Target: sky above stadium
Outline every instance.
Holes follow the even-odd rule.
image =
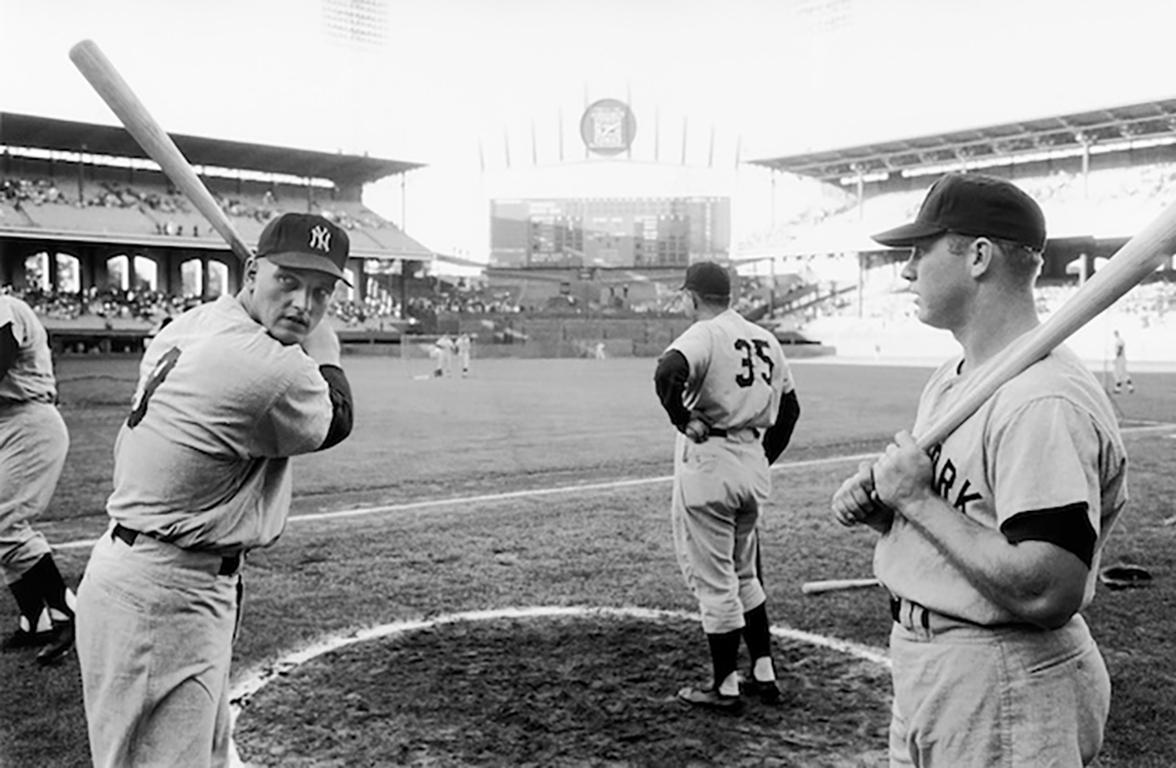
[[[741,229],[755,229],[765,224],[763,173],[744,167],[734,179],[735,161],[829,148],[1137,102],[1176,95],[1170,64],[1176,5],[1163,0],[439,0],[389,0],[366,43],[346,42],[328,32],[321,0],[0,0],[0,110],[111,124],[117,122],[69,62],[68,47],[85,37],[96,40],[160,122],[171,132],[414,161],[431,166],[409,175],[403,200],[397,180],[371,187],[367,203],[434,250],[485,259],[488,196],[589,194],[616,182],[640,195],[678,184],[685,195],[723,186],[751,200]],[[634,163],[587,162],[576,132],[585,103],[607,96],[631,103],[638,117]],[[576,166],[561,174],[539,172],[562,160]],[[653,160],[682,166],[678,173],[650,169]]]

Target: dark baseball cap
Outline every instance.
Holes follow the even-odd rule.
[[[687,269],[684,282],[682,288],[692,290],[705,297],[725,298],[730,296],[731,285],[730,276],[724,267],[714,262],[705,261],[690,265]]]
[[[285,213],[270,221],[263,230],[259,238],[256,254],[282,266],[324,272],[342,280],[349,285],[344,276],[343,268],[349,255],[349,238],[345,231],[322,216],[305,213]]]
[[[914,221],[872,236],[878,243],[893,247],[909,247],[921,240],[951,232],[972,236],[984,236],[1013,241],[1036,250],[1043,250],[1046,242],[1046,230],[1044,216],[1040,207],[1029,195],[1007,180],[975,173],[952,173],[941,177],[930,187]]]

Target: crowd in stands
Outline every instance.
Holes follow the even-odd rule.
[[[209,227],[194,223],[188,225],[166,217],[172,213],[178,218],[195,213],[186,198],[171,187],[140,187],[104,180],[87,183],[88,191],[79,196],[75,190],[72,194],[64,191],[52,179],[8,177],[0,180],[0,197],[18,210],[32,206],[58,204],[82,207],[137,208],[145,213],[156,214],[155,234],[179,236],[215,236],[215,232]],[[275,192],[268,189],[259,194],[221,194],[214,187],[211,192],[224,212],[231,217],[248,218],[263,224],[284,210]],[[325,203],[319,202],[319,213],[345,229],[381,229],[393,226],[358,203]],[[300,208],[306,204],[303,199],[292,204]]]
[[[37,288],[18,289],[11,285],[0,286],[0,292],[20,297],[37,313],[49,320],[73,321],[88,317],[110,321],[117,320],[134,321],[148,326],[167,316],[176,315],[200,303],[200,298],[175,296],[152,290],[127,290],[93,287],[80,293],[72,292],[44,291]]]

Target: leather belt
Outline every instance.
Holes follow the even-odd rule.
[[[729,429],[725,428],[710,428],[707,433],[708,436],[722,437],[726,437],[732,434],[737,434],[744,431],[751,431],[755,438],[759,438],[759,430],[756,428],[733,428]]]
[[[128,528],[120,524],[115,524],[111,535],[132,547],[139,536],[146,536],[161,541],[163,540],[147,533]],[[240,568],[242,558],[240,554],[222,557],[217,575],[222,576],[230,576],[236,574]]]

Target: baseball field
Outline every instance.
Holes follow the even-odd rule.
[[[410,361],[378,356],[349,356],[344,360],[356,394],[356,426],[351,439],[326,453],[298,458],[291,522],[276,546],[250,555],[234,673],[241,706],[235,735],[242,760],[256,766],[870,766],[884,765],[889,689],[885,650],[889,619],[886,596],[878,587],[808,596],[799,589],[805,580],[869,576],[873,533],[840,528],[828,513],[828,498],[864,454],[881,449],[896,430],[909,426],[928,368],[851,365],[826,361],[793,361],[802,412],[792,445],[774,469],[774,492],[763,518],[763,562],[784,702],[774,707],[752,701],[739,717],[686,710],[673,699],[678,687],[710,677],[705,641],[674,561],[668,517],[673,434],[652,391],[653,360],[475,360],[471,378],[418,379]],[[1104,554],[1104,562],[1144,565],[1154,577],[1149,587],[1114,591],[1101,587],[1086,616],[1109,664],[1115,691],[1101,764],[1104,768],[1170,766],[1176,758],[1176,546],[1176,475],[1176,373],[1136,373],[1136,393],[1116,397],[1130,456],[1131,503]],[[56,361],[63,408],[73,444],[44,530],[55,545],[68,582],[77,584],[93,539],[104,529],[114,438],[134,386],[136,358],[72,357]],[[27,654],[0,655],[0,766],[66,766],[89,764],[77,662],[40,670]],[[0,627],[16,622],[12,600],[0,600]]]

